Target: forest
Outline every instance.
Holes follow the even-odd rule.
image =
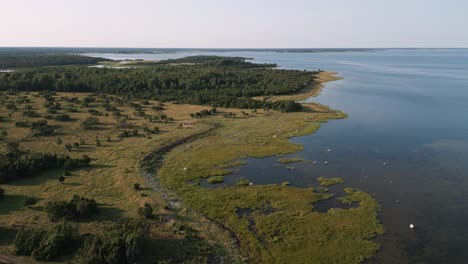
[[[145,61],[141,60],[134,63],[137,65],[153,65],[176,64],[184,63],[191,64],[216,66],[220,67],[227,66],[235,66],[245,68],[260,68],[277,67],[277,64],[271,63],[253,63],[246,60],[251,60],[251,58],[237,57],[208,56],[201,55],[199,56],[189,56],[181,58],[175,59],[171,59],[156,61]]]
[[[273,109],[285,112],[299,111],[303,108],[299,103],[292,101],[278,101],[274,102],[256,100],[251,97],[293,94],[311,85],[318,72],[291,70],[281,70],[269,68],[261,63],[262,67],[253,67],[254,64],[238,58],[225,59],[221,58],[197,58],[193,57],[185,60],[201,62],[196,65],[179,64],[161,65],[155,65],[148,67],[136,67],[123,69],[109,68],[69,67],[47,67],[0,74],[0,90],[25,91],[94,92],[119,95],[129,99],[140,98],[191,104],[248,109]]]
[[[77,65],[94,65],[101,61],[106,61],[106,59],[100,58],[90,57],[78,55],[66,54],[28,54],[4,53],[0,52],[0,69],[33,68],[47,66],[54,66]]]

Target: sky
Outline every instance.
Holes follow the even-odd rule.
[[[468,0],[261,0],[0,0],[0,46],[69,47],[137,47],[160,48],[377,48],[400,47],[468,47]]]

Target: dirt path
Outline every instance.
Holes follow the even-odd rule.
[[[152,173],[142,170],[141,175],[147,185],[160,194],[166,201],[170,205],[173,215],[169,215],[169,218],[182,218],[193,228],[197,230],[202,237],[213,244],[221,245],[224,251],[216,256],[215,263],[245,263],[239,250],[239,242],[234,233],[219,223],[211,220],[183,204],[179,197],[173,192],[161,186],[157,176],[157,169],[161,166],[162,160],[156,168],[151,168],[155,171]],[[178,140],[170,144],[163,146],[147,155],[143,161],[149,161],[153,159],[162,159],[162,156],[176,147],[209,135],[219,127],[216,125],[207,130]]]

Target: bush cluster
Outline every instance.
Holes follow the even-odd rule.
[[[142,252],[143,244],[146,237],[148,226],[144,221],[126,220],[116,224],[100,236],[91,236],[86,239],[80,253],[80,262],[86,264],[110,264],[119,263],[123,264],[130,263],[134,263],[137,258]]]
[[[76,226],[66,223],[62,223],[49,230],[45,229],[33,229],[23,228],[19,230],[14,240],[15,252],[18,255],[22,255],[33,256],[34,259],[41,261],[51,261],[56,259],[59,257],[69,253],[74,247],[78,239],[77,230]]]
[[[48,217],[52,221],[57,221],[62,219],[71,220],[79,220],[87,218],[96,213],[98,208],[97,203],[94,199],[90,199],[74,195],[70,201],[58,201],[48,202],[45,207]]]
[[[75,159],[68,156],[48,153],[43,153],[29,154],[20,152],[17,150],[9,150],[11,151],[5,154],[0,154],[0,182],[4,182],[12,180],[35,176],[43,171],[47,170],[60,168],[69,169],[74,169],[89,166],[91,160],[89,156],[83,154],[82,158]]]

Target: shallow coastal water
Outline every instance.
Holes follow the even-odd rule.
[[[316,177],[343,177],[346,186],[356,187],[373,194],[382,206],[381,220],[386,228],[386,234],[376,239],[383,245],[378,255],[367,263],[466,263],[468,256],[468,197],[468,105],[468,50],[426,50],[383,50],[360,52],[296,53],[254,52],[199,52],[164,54],[95,54],[103,57],[123,59],[168,59],[201,54],[251,57],[260,62],[276,63],[283,68],[336,71],[345,79],[327,84],[320,96],[308,99],[346,112],[350,116],[343,120],[333,120],[323,125],[319,131],[311,135],[291,139],[304,147],[304,151],[288,156],[305,158],[308,162],[281,165],[277,157],[258,159],[246,159],[247,164],[236,169],[232,175],[224,177],[227,185],[240,178],[246,178],[257,184],[281,183],[287,181],[293,186],[317,186]],[[413,224],[417,227],[411,231],[409,224]],[[294,165],[294,171],[285,167]]]

